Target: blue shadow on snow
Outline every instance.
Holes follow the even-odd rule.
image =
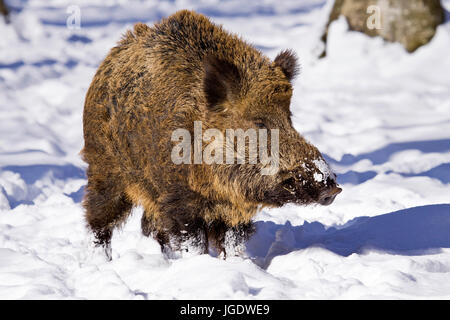
[[[441,248],[450,248],[450,204],[437,204],[410,208],[374,217],[359,217],[352,220],[340,228],[333,227],[326,229],[324,225],[318,222],[310,223],[306,222],[301,226],[293,226],[288,222],[284,225],[279,225],[272,222],[256,221],[256,232],[247,243],[247,252],[258,265],[266,268],[274,257],[310,247],[322,247],[344,257],[356,253],[361,253],[367,249],[372,249],[396,254],[409,255],[416,255],[427,254],[431,251],[437,251]]]

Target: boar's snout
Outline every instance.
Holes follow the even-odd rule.
[[[341,193],[342,189],[336,186],[332,186],[327,188],[321,192],[319,198],[318,202],[322,205],[324,205],[326,206],[331,204],[339,193]]]
[[[323,180],[318,181],[310,177],[302,178],[300,172],[293,171],[281,184],[279,188],[280,192],[276,192],[278,199],[285,203],[289,202],[306,204],[311,203],[317,203],[326,206],[332,204],[338,194],[342,192],[342,190],[338,185],[336,181],[336,177],[334,173],[330,173],[330,177],[329,175],[324,182]]]

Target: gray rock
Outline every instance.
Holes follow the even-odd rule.
[[[0,0],[0,14],[3,15],[6,23],[9,23],[9,10],[4,1],[5,0]]]
[[[431,40],[435,33],[438,25],[444,22],[445,18],[445,12],[439,0],[336,0],[332,9],[322,40],[326,43],[329,25],[340,16],[343,15],[347,20],[350,30],[362,32],[370,36],[380,36],[385,40],[391,42],[398,42],[402,44],[408,52],[412,52],[421,46],[426,44]],[[326,56],[325,50],[320,57]]]

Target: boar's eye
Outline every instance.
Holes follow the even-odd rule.
[[[287,191],[291,193],[294,193],[295,191],[295,186],[296,182],[294,178],[293,179],[292,177],[287,179],[282,182],[282,187]]]
[[[255,119],[257,120],[254,120],[255,125],[259,128],[262,129],[268,129],[268,128],[264,120],[260,119]]]

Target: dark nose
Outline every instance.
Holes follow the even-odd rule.
[[[320,196],[318,202],[322,205],[329,205],[333,202],[336,197],[342,190],[341,188],[334,186],[331,188],[326,189]]]

